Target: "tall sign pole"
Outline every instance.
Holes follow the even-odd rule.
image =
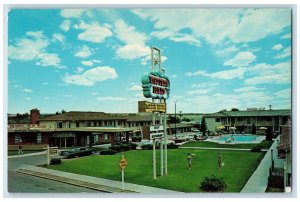
[[[159,122],[159,126],[162,126],[161,132],[153,131],[152,130],[153,134],[150,133],[150,137],[153,141],[153,178],[156,179],[156,142],[160,142],[160,149],[161,167],[160,165],[161,176],[167,173],[167,142],[166,119],[166,100],[169,96],[170,86],[169,77],[165,76],[165,72],[161,65],[161,50],[155,47],[151,47],[151,72],[142,76],[142,84],[144,97],[148,98],[152,98],[152,103],[147,102],[143,101],[139,102],[139,112],[146,111],[144,112],[151,111],[152,113],[152,125],[156,126],[157,122]],[[156,121],[156,112],[160,116],[158,121]],[[162,121],[164,114],[164,122]]]

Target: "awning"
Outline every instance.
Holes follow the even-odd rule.
[[[267,130],[267,128],[265,127],[261,127],[258,129],[263,130]]]
[[[235,127],[230,127],[231,130],[235,130],[237,128]]]

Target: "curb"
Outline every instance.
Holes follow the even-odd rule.
[[[25,169],[21,169],[16,172],[18,172],[24,174],[42,178],[51,180],[65,183],[73,185],[91,189],[103,192],[110,193],[139,193],[137,192],[136,192],[128,190],[124,190],[112,187],[110,187],[102,185],[86,182],[81,181],[67,178],[53,175],[39,172]]]

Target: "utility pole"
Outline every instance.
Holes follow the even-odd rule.
[[[175,139],[177,139],[177,132],[176,123],[177,121],[176,116],[177,118],[176,113],[176,106],[177,100],[174,100],[175,106]]]

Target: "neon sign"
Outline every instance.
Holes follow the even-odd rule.
[[[159,72],[150,72],[150,73],[143,75],[142,80],[143,94],[146,98],[161,99],[168,99],[170,90],[170,83],[168,77]]]

